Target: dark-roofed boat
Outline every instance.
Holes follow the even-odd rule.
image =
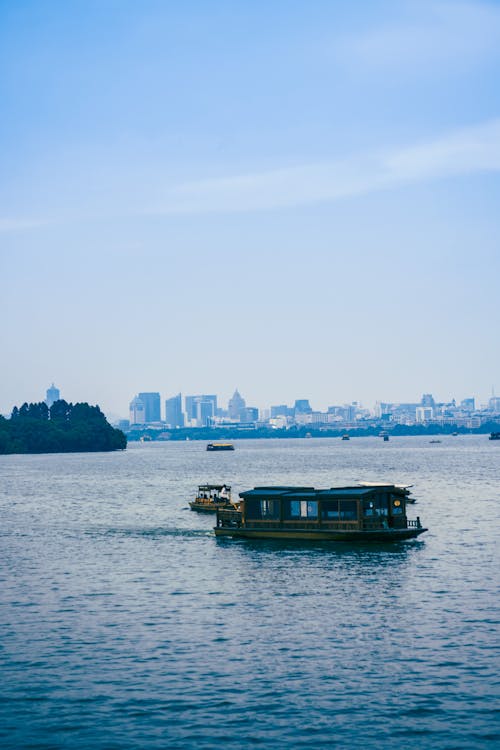
[[[231,487],[224,484],[205,484],[198,487],[197,495],[194,501],[188,502],[191,510],[208,513],[214,513],[219,509],[230,509],[235,510],[238,506],[231,501]]]
[[[214,443],[208,443],[206,449],[208,451],[234,451],[234,445],[231,443],[216,442]]]
[[[427,530],[422,526],[418,517],[414,520],[408,519],[406,513],[408,491],[405,487],[379,484],[331,488],[319,490],[311,487],[259,487],[240,493],[240,510],[222,509],[217,511],[216,537],[223,536],[270,539],[297,539],[314,541],[377,542],[397,541],[415,538]]]

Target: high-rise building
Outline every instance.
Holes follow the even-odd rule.
[[[165,421],[170,428],[179,428],[184,427],[184,414],[182,410],[182,398],[180,392],[178,395],[170,398],[165,401]]]
[[[138,394],[138,398],[144,403],[145,421],[147,423],[161,422],[161,403],[160,394],[157,392],[144,392]]]
[[[421,401],[421,406],[426,407],[433,407],[435,406],[435,402],[433,397],[432,394],[423,394]]]
[[[254,407],[246,407],[240,411],[240,421],[250,423],[258,421],[259,417],[259,412],[258,408]]]
[[[270,408],[270,417],[275,418],[279,416],[293,416],[293,409],[284,404],[280,405],[272,405]]]
[[[313,412],[308,399],[299,399],[295,401],[294,410],[296,414],[307,414]]]
[[[217,409],[217,396],[213,394],[210,395],[204,394],[185,396],[185,404],[186,418],[191,425],[200,426],[206,426],[212,418],[216,415]]]
[[[462,400],[460,405],[463,410],[465,411],[469,411],[470,412],[475,411],[475,398],[473,397],[469,397],[471,398],[466,398]]]
[[[60,400],[60,390],[53,384],[47,389],[46,393],[46,397],[45,404],[50,408],[55,401]]]
[[[146,420],[145,415],[145,406],[142,400],[137,396],[132,399],[129,406],[130,414],[130,418],[129,420],[131,425],[145,424]]]
[[[246,406],[246,400],[239,394],[237,388],[228,403],[228,415],[231,420],[240,420],[242,410],[244,410]]]

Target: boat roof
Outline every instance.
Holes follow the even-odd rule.
[[[390,490],[402,494],[408,494],[402,486],[391,484],[379,484],[371,485],[361,485],[341,487],[334,487],[327,489],[317,489],[310,487],[276,486],[265,486],[259,487],[240,493],[240,497],[244,499],[258,498],[262,497],[269,498],[310,499],[349,498],[357,499],[384,491]]]

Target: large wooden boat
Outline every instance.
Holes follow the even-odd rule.
[[[206,449],[208,451],[234,451],[234,445],[231,443],[215,442],[217,443],[208,443]]]
[[[231,487],[225,484],[221,485],[207,484],[198,487],[197,495],[194,501],[188,502],[191,510],[208,513],[214,513],[219,509],[230,509],[235,510],[238,506],[232,502],[231,495]]]
[[[406,517],[407,488],[391,484],[383,485],[352,486],[318,490],[311,487],[259,487],[240,493],[240,510],[223,509],[217,510],[216,536],[274,539],[298,539],[315,541],[376,542],[398,541],[414,538],[428,530],[421,525],[420,519],[411,520]]]

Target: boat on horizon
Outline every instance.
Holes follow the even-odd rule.
[[[489,440],[500,440],[500,432],[492,432],[489,437]]]
[[[241,499],[239,509],[218,509],[214,532],[217,537],[234,537],[256,539],[274,539],[345,542],[388,542],[412,539],[427,531],[422,525],[418,516],[415,520],[407,518],[406,507],[408,492],[407,487],[390,484],[367,484],[318,490],[311,487],[277,486],[259,487],[238,494]]]
[[[206,451],[234,451],[235,449],[233,443],[217,442],[214,443],[208,443],[206,447]]]

